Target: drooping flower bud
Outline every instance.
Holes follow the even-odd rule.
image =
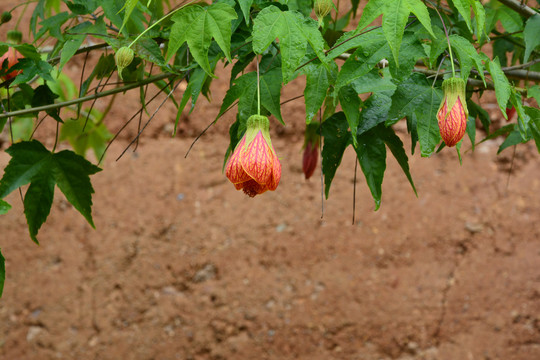
[[[464,136],[466,129],[468,117],[468,112],[466,103],[465,90],[466,85],[464,80],[460,78],[449,78],[444,81],[442,85],[444,93],[444,98],[439,108],[437,115],[440,133],[441,136],[446,145],[450,147],[455,146]]]
[[[130,65],[134,58],[134,52],[131,48],[124,46],[125,47],[121,47],[116,53],[115,56],[115,60],[120,78],[122,79],[122,73],[123,69]]]
[[[12,15],[11,12],[5,11],[0,15],[0,25],[8,22],[12,19]]]
[[[515,116],[517,111],[515,107],[513,106],[510,108],[506,108],[506,113],[507,121],[509,122],[513,120],[514,116]]]
[[[319,133],[320,129],[320,122],[312,122],[306,126],[305,134],[304,149],[302,167],[306,180],[310,178],[313,174],[317,166],[319,151],[320,137]]]
[[[330,12],[334,6],[332,0],[315,0],[314,5],[314,11],[317,17],[319,22],[319,26],[323,25],[322,24],[323,19],[326,15],[330,13]]]
[[[252,115],[247,121],[247,129],[244,135],[237,145],[227,162],[225,169],[226,176],[234,185],[237,190],[243,190],[248,196],[253,197],[268,190],[273,191],[277,188],[281,177],[281,166],[271,142],[269,132],[269,121],[265,116],[257,115]]]

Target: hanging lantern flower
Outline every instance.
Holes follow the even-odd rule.
[[[451,147],[456,145],[464,136],[466,129],[468,117],[468,112],[466,104],[465,89],[465,81],[460,78],[449,78],[444,81],[442,85],[444,93],[444,97],[437,114],[438,123],[441,137],[447,146]]]
[[[227,162],[225,170],[226,176],[235,186],[237,190],[243,190],[248,196],[253,197],[268,190],[273,191],[277,188],[281,177],[281,165],[272,146],[269,133],[269,122],[267,117],[259,115],[252,115],[247,121],[247,129],[244,135],[237,145]]]

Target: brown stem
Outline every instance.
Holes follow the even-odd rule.
[[[526,18],[533,16],[538,13],[536,11],[525,4],[516,0],[499,0],[499,2],[505,5],[513,10],[517,12]]]

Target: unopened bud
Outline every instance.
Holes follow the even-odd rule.
[[[134,52],[131,48],[125,46],[121,48],[116,52],[115,56],[115,60],[120,78],[122,78],[122,73],[123,69],[130,65],[133,60],[134,56]]]
[[[464,80],[460,78],[449,78],[444,81],[442,85],[444,93],[444,97],[437,114],[438,123],[441,136],[446,145],[450,147],[455,146],[464,136],[466,129],[468,117],[468,112],[466,104],[465,89],[466,85]]]
[[[12,19],[12,15],[11,12],[5,11],[0,15],[0,24],[3,24],[8,22]]]
[[[315,0],[314,7],[314,11],[319,21],[319,25],[323,24],[322,23],[322,20],[326,15],[330,13],[330,12],[334,6],[332,0]]]
[[[305,134],[304,149],[302,167],[306,180],[310,178],[313,174],[317,166],[318,161],[320,138],[319,131],[320,133],[320,123],[316,122],[312,122],[306,126]]]

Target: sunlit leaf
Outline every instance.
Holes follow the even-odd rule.
[[[303,18],[302,15],[294,11],[281,11],[277,6],[268,6],[261,11],[254,20],[253,29],[253,50],[260,55],[276,38],[280,39],[279,45],[281,50],[283,79],[285,84],[294,78],[294,74],[301,61],[306,53],[306,48],[308,44],[310,45],[321,62],[325,63],[324,45],[324,41],[321,34],[318,29],[317,23],[312,18]]]
[[[186,41],[195,60],[209,75],[213,76],[208,59],[208,52],[213,37],[229,61],[231,61],[230,44],[232,31],[231,28],[231,21],[237,18],[237,14],[232,7],[224,3],[215,3],[210,6],[203,7],[199,5],[192,5],[182,9],[172,16],[174,23],[172,27],[166,59],[168,61],[180,47]]]
[[[471,19],[470,0],[452,0],[453,3],[456,8],[465,21],[470,32],[471,31],[472,33]]]
[[[2,215],[6,213],[11,209],[11,205],[5,201],[1,199],[0,200],[0,215]]]

